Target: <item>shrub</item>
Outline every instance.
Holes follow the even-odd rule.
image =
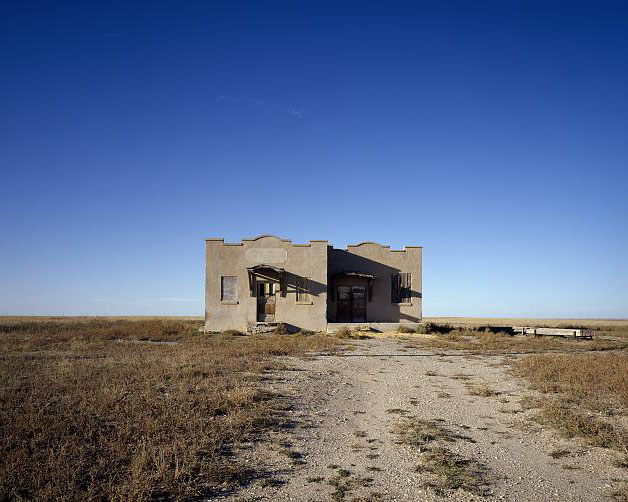
[[[407,326],[403,325],[399,325],[397,331],[399,333],[414,333],[415,331],[415,330]]]
[[[351,338],[353,333],[351,329],[347,326],[343,326],[336,331],[336,336],[340,338]]]
[[[429,322],[425,322],[427,323],[422,323],[415,329],[415,333],[420,334],[430,334],[434,333],[439,332],[438,327],[435,323]]]
[[[284,323],[280,323],[274,328],[273,333],[277,335],[285,335],[289,334],[288,326]]]

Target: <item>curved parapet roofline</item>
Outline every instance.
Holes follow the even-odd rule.
[[[233,246],[243,245],[244,241],[249,242],[257,241],[264,238],[273,238],[281,242],[285,242],[297,247],[306,247],[311,246],[312,243],[327,243],[330,241],[324,240],[310,240],[310,242],[305,244],[292,244],[292,239],[284,239],[278,236],[270,234],[263,234],[256,237],[248,238],[243,238],[240,243],[225,243],[223,238],[218,238],[214,237],[204,239],[207,241],[211,241],[222,242],[224,245]],[[391,250],[389,245],[384,245],[374,241],[363,241],[357,244],[349,244],[345,249],[360,247],[360,246],[367,245],[377,246],[383,249],[387,249],[390,251],[402,252],[407,249],[416,248],[422,248],[422,246],[404,246],[404,248],[400,250]],[[333,246],[327,246],[330,247],[333,249]]]
[[[238,245],[242,245],[245,241],[247,242],[256,241],[265,238],[273,238],[278,240],[284,242],[292,243],[292,241],[288,239],[283,239],[277,236],[269,234],[264,234],[256,237],[250,238],[244,238],[240,241],[242,242],[226,243],[224,242],[224,238],[215,238],[217,237],[206,238],[205,241],[209,241],[222,242],[223,244],[233,246]]]
[[[364,241],[354,245],[347,245],[347,249],[352,248],[359,247],[363,245],[372,245],[381,247],[383,249],[387,249],[392,252],[403,252],[410,248],[422,248],[422,246],[404,246],[404,248],[399,250],[395,249],[390,250],[390,245],[385,245],[372,241]]]
[[[363,241],[359,243],[354,245],[347,245],[347,249],[349,247],[358,247],[364,245],[374,245],[379,246],[383,248],[390,248],[390,245],[383,245],[379,243],[372,241]]]
[[[242,241],[255,241],[259,240],[263,238],[274,238],[281,241],[286,242],[292,242],[292,240],[288,239],[284,239],[272,234],[263,234],[256,237],[250,238],[243,238]]]

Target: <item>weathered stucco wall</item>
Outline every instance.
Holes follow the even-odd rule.
[[[275,322],[284,322],[298,328],[313,330],[324,330],[326,326],[327,290],[327,241],[312,241],[308,244],[294,244],[289,240],[285,240],[272,236],[262,236],[254,239],[245,239],[239,244],[226,244],[223,239],[206,239],[205,329],[209,331],[221,331],[227,329],[247,330],[247,322],[255,322],[257,317],[257,299],[250,291],[247,267],[263,264],[285,269],[284,281],[286,285],[285,297],[278,291],[276,295],[276,309]],[[229,303],[221,301],[221,276],[237,276],[237,301]],[[311,288],[310,303],[297,303],[295,287],[297,276],[311,278]]]
[[[357,245],[349,246],[345,250],[328,247],[328,268],[330,277],[341,272],[360,272],[374,275],[372,300],[367,302],[367,322],[420,322],[422,317],[422,247],[407,246],[402,250],[390,250],[390,246],[383,246],[376,243],[366,242]],[[411,303],[407,304],[397,303],[391,303],[391,275],[398,273],[411,273]],[[329,322],[336,322],[336,294],[328,296],[328,316]],[[334,280],[337,285],[342,285],[361,282],[357,279],[347,277]],[[368,281],[364,279],[361,283],[366,285]]]
[[[422,248],[409,246],[401,250],[394,250],[376,243],[363,243],[343,249],[334,249],[325,241],[312,241],[308,244],[294,244],[290,241],[272,236],[263,236],[253,239],[245,239],[240,243],[230,244],[221,239],[206,239],[205,329],[209,331],[220,331],[228,329],[247,330],[247,323],[257,322],[257,298],[250,288],[247,267],[264,264],[284,269],[285,295],[277,291],[275,322],[283,322],[297,329],[325,330],[328,322],[337,322],[337,304],[335,291],[330,295],[330,288],[340,285],[368,285],[368,280],[356,277],[332,277],[341,272],[358,272],[374,275],[372,297],[366,304],[366,322],[379,323],[420,322],[422,315]],[[391,298],[391,274],[411,273],[411,303],[392,303]],[[221,280],[223,276],[237,276],[237,299],[231,302],[221,301]],[[310,301],[297,303],[296,298],[296,283],[298,277],[311,278]]]

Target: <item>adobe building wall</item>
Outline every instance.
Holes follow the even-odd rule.
[[[328,266],[330,278],[341,272],[360,272],[374,275],[372,298],[367,304],[367,322],[400,323],[409,322],[413,323],[420,322],[422,317],[422,247],[407,246],[402,250],[391,250],[390,247],[371,242],[365,242],[355,245],[349,245],[346,250],[338,249],[328,246]],[[398,273],[411,273],[411,304],[391,303],[391,275]],[[336,294],[328,294],[328,322],[336,322],[337,298]],[[330,287],[335,285],[355,284],[361,280],[349,277],[341,277],[334,280],[330,279]],[[362,279],[364,286],[369,281]]]
[[[318,331],[325,330],[327,322],[326,314],[327,302],[327,241],[312,241],[308,244],[294,244],[289,240],[281,239],[274,236],[262,236],[252,239],[243,239],[241,243],[233,244],[225,243],[223,239],[206,239],[205,331],[222,331],[228,329],[246,330],[248,323],[257,321],[257,299],[251,292],[247,267],[263,264],[285,269],[284,279],[286,291],[284,296],[279,290],[276,295],[276,309],[275,322],[284,322],[294,327]],[[237,276],[237,300],[233,302],[221,302],[221,276]],[[297,303],[295,286],[297,276],[310,278],[311,284],[310,302]]]

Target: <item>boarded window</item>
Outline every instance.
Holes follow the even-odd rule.
[[[237,276],[222,276],[221,279],[221,301],[237,301]]]
[[[411,274],[408,273],[391,274],[391,303],[411,303]]]
[[[296,302],[311,302],[310,295],[310,286],[311,282],[310,278],[304,277],[296,277]]]

